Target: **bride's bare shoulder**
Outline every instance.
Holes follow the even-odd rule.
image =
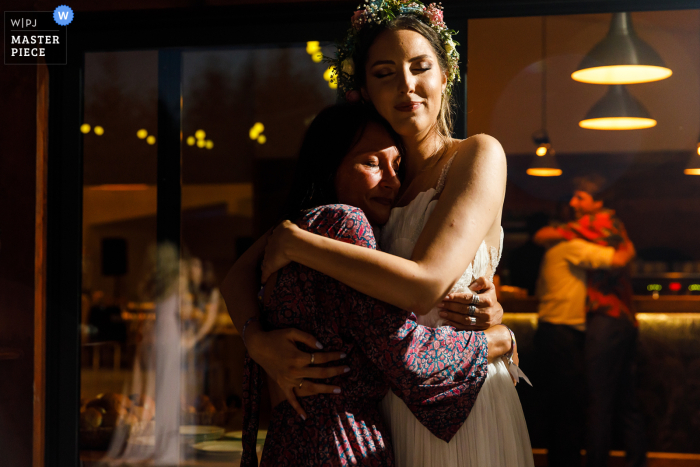
[[[500,143],[494,137],[484,134],[478,134],[469,137],[463,140],[453,140],[451,151],[455,156],[454,165],[457,170],[478,170],[491,168],[491,170],[506,171],[506,160],[505,153]]]
[[[454,139],[452,143],[452,149],[453,153],[462,154],[466,153],[471,155],[484,154],[496,157],[505,157],[504,151],[501,145],[497,139],[487,134],[476,134],[462,140]]]

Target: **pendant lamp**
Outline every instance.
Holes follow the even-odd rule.
[[[611,85],[608,89],[607,93],[591,108],[583,120],[579,122],[579,126],[586,129],[609,130],[621,130],[649,128],[655,126],[657,123],[642,104],[628,92],[624,85]]]
[[[700,135],[698,141],[696,145],[696,150],[692,155],[691,153],[690,159],[687,166],[683,172],[687,175],[700,175]]]
[[[610,27],[607,36],[589,51],[580,64],[578,68],[571,76],[575,81],[597,84],[628,84],[650,82],[665,79],[672,75],[672,70],[666,67],[660,56],[652,47],[637,36],[633,28],[629,12],[613,13]]]
[[[542,16],[542,53],[541,108],[541,129],[533,134],[533,141],[537,147],[533,161],[526,173],[533,176],[560,176],[562,172],[557,163],[555,157],[555,152],[551,144],[546,128],[546,71],[546,17]]]
[[[692,154],[688,164],[684,172],[687,175],[700,175],[700,138],[698,144],[697,142],[696,153]]]

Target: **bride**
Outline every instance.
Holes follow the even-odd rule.
[[[462,141],[451,138],[452,87],[459,78],[456,47],[438,6],[390,0],[368,2],[354,14],[348,36],[339,48],[335,63],[340,91],[348,101],[362,100],[376,109],[401,138],[405,151],[405,176],[395,206],[379,237],[383,252],[350,245],[308,232],[285,220],[269,238],[262,269],[264,282],[273,272],[294,261],[332,277],[365,294],[417,314],[419,323],[435,327],[444,324],[472,330],[470,317],[460,313],[458,304],[441,304],[448,294],[469,292],[469,285],[479,276],[493,277],[502,249],[503,233],[500,224],[506,181],[506,158],[498,141],[486,135],[476,135]],[[449,444],[430,434],[398,397],[389,392],[383,403],[385,419],[391,431],[397,466],[534,466],[526,422],[506,362],[498,360],[488,366],[488,375],[469,417]],[[248,344],[251,354],[286,393],[298,384],[299,371],[279,362],[284,342],[251,340]],[[315,339],[298,333],[296,337],[314,346]],[[339,356],[327,355],[328,361]]]

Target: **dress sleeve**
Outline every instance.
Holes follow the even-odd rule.
[[[407,312],[346,287],[346,295],[339,310],[343,325],[365,354],[382,372],[397,396],[401,398],[421,423],[440,439],[449,441],[465,421],[486,378],[488,349],[484,332],[459,332],[450,327],[432,328],[418,325]],[[299,222],[300,227],[332,238],[376,249],[373,232],[363,212],[357,208],[340,205],[332,205],[310,210]]]

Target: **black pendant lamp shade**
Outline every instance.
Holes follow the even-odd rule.
[[[589,111],[583,120],[579,122],[579,126],[587,129],[610,130],[641,129],[653,127],[657,123],[642,104],[629,93],[624,85],[611,85],[606,93]]]
[[[632,26],[630,12],[613,13],[610,29],[607,36],[592,49],[582,61],[577,70],[571,75],[574,80],[582,82],[597,84],[628,84],[650,82],[664,79],[670,77],[672,72],[664,63],[660,56],[652,47],[637,36]]]

